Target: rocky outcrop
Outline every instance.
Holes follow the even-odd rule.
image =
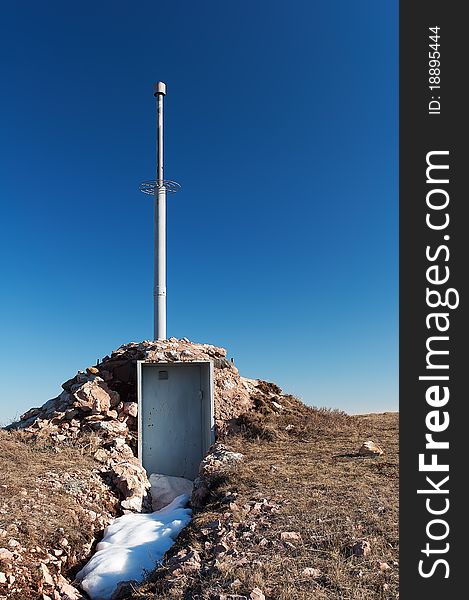
[[[261,398],[264,403],[271,403],[273,408],[280,392],[278,387],[241,377],[233,362],[227,359],[226,350],[212,345],[192,343],[187,338],[150,341],[125,344],[94,366],[90,366],[62,384],[61,394],[45,403],[42,407],[29,409],[18,421],[7,428],[21,428],[38,435],[48,435],[57,444],[68,440],[73,443],[84,435],[91,435],[99,440],[100,446],[95,456],[109,473],[112,482],[122,501],[123,510],[139,510],[149,506],[148,492],[150,485],[146,474],[136,457],[138,436],[137,429],[138,406],[137,401],[137,360],[145,360],[151,362],[175,362],[212,361],[214,368],[214,403],[216,428],[218,432],[222,432],[229,422],[251,409]]]
[[[87,519],[93,523],[85,529],[92,536],[74,550],[70,545],[36,547],[31,550],[37,557],[42,569],[35,579],[39,584],[38,590],[44,599],[78,600],[84,596],[61,575],[62,564],[70,568],[88,556],[95,538],[107,523],[119,512],[152,511],[151,484],[137,457],[138,434],[137,361],[160,362],[212,361],[214,368],[214,405],[217,442],[212,446],[201,464],[199,474],[193,486],[192,508],[200,508],[213,492],[219,477],[240,467],[243,456],[230,450],[219,442],[227,433],[247,426],[249,413],[259,416],[288,412],[289,400],[275,384],[241,377],[233,362],[227,359],[226,350],[209,344],[195,344],[186,339],[171,339],[162,341],[147,341],[123,345],[96,364],[85,369],[63,383],[61,393],[40,407],[30,409],[6,429],[22,429],[18,434],[59,454],[66,448],[75,448],[94,457],[92,483],[101,487],[93,492],[95,499],[108,498],[109,509],[103,515],[91,505],[80,481],[68,480],[65,473],[55,473],[50,486],[60,491],[63,487],[73,493],[84,516],[77,510],[77,519]],[[4,548],[0,530],[0,587],[5,586],[12,594],[15,589],[23,590],[27,582],[28,564],[24,560],[24,572],[14,566],[21,555],[11,539]],[[155,495],[160,503],[165,494],[191,493],[192,482],[186,482],[188,488],[180,489],[174,483],[154,478]],[[180,556],[175,567],[185,573],[198,570],[199,558],[196,551]],[[218,539],[217,556],[223,554],[228,539]],[[118,593],[123,595],[131,583],[127,582]]]
[[[236,470],[237,466],[243,459],[243,455],[240,453],[229,451],[226,446],[218,442],[215,442],[201,463],[198,476],[194,482],[194,488],[192,494],[191,501],[193,508],[201,508],[206,502],[208,497],[218,478],[223,475]]]

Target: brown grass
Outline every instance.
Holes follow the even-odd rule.
[[[26,575],[18,594],[12,593],[9,597],[24,600],[37,597],[37,579],[34,574],[39,563],[55,548],[61,548],[59,541],[66,537],[68,545],[64,552],[67,558],[63,569],[65,573],[76,564],[82,550],[93,538],[94,525],[85,509],[94,511],[99,515],[116,510],[112,494],[104,494],[101,481],[95,470],[97,464],[90,455],[94,446],[92,437],[77,447],[63,445],[56,447],[46,438],[42,439],[20,431],[0,432],[1,473],[0,492],[0,546],[7,546],[11,539],[17,540],[25,550],[21,564],[31,574],[30,581]],[[18,572],[14,571],[19,584]]]
[[[204,569],[196,576],[173,579],[165,565],[155,571],[147,584],[133,596],[140,599],[249,599],[251,590],[257,585],[269,599],[284,600],[348,600],[389,599],[398,597],[398,417],[396,412],[349,417],[339,412],[306,408],[294,398],[289,398],[291,404],[287,410],[277,412],[268,407],[257,406],[257,412],[246,415],[240,420],[241,434],[225,438],[232,449],[246,455],[243,464],[236,472],[222,479],[205,510],[195,514],[192,522],[182,533],[171,554],[188,545],[200,552]],[[232,552],[214,559],[211,539],[201,534],[201,528],[214,519],[220,519],[223,528],[230,528],[232,523],[238,523]],[[385,454],[377,458],[361,458],[355,454],[365,439],[372,439],[385,449]],[[246,505],[264,499],[278,508],[278,512],[246,512]],[[357,540],[367,540],[372,546],[368,557],[352,556],[351,547]],[[287,544],[280,539],[280,533],[299,532],[301,539]],[[322,574],[316,579],[302,574],[306,567],[318,568]],[[380,563],[388,563],[390,570],[380,571]],[[241,557],[247,558],[246,564],[238,564]],[[234,504],[228,501],[236,495]]]

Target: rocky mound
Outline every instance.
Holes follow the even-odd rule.
[[[32,408],[6,429],[20,431],[1,432],[0,440],[10,457],[9,479],[0,491],[0,546],[5,546],[0,554],[0,600],[4,589],[13,600],[36,598],[38,591],[44,600],[78,600],[83,595],[71,585],[77,570],[89,556],[105,525],[121,512],[151,511],[150,482],[137,457],[138,425],[137,382],[137,360],[150,362],[212,361],[214,368],[214,398],[217,441],[202,462],[192,496],[192,509],[199,510],[216,496],[220,478],[227,477],[242,461],[242,454],[230,451],[221,441],[229,441],[231,433],[242,432],[247,439],[265,440],[285,436],[304,436],[308,423],[316,429],[321,429],[322,415],[317,411],[314,420],[306,418],[309,408],[270,382],[242,378],[222,347],[171,338],[169,340],[126,344],[65,382],[61,394],[37,408]]]
[[[149,362],[212,361],[214,365],[214,392],[215,418],[217,433],[223,432],[232,420],[250,411],[257,403],[278,405],[275,399],[282,392],[276,386],[241,377],[236,367],[226,357],[226,350],[212,345],[194,343],[185,338],[181,339],[172,338],[162,341],[147,341],[125,344],[95,365],[87,368],[62,384],[63,392],[39,408],[33,408],[22,415],[19,421],[10,425],[7,429],[23,429],[38,436],[48,436],[55,444],[72,443],[85,434],[97,437],[98,447],[94,456],[111,475],[112,484],[120,495],[122,509],[138,511],[149,507],[147,493],[150,486],[146,473],[137,459],[137,360],[144,360]]]

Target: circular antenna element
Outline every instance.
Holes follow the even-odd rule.
[[[181,185],[175,181],[169,180],[163,180],[159,181],[153,180],[149,180],[141,183],[139,187],[140,191],[148,195],[154,195],[156,191],[160,188],[164,187],[167,192],[173,193],[177,192],[181,189]]]

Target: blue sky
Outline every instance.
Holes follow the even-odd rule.
[[[353,413],[397,409],[398,229],[398,168],[397,1],[356,0],[222,2],[218,1],[84,1],[79,3],[18,1],[2,4],[0,106],[2,141],[0,148],[2,234],[0,241],[2,291],[0,297],[0,423],[60,393],[60,383],[127,341],[149,339],[152,334],[152,200],[138,192],[139,181],[154,178],[154,80],[167,82],[165,177],[180,181],[184,191],[170,198],[168,208],[168,334],[225,346],[243,375],[271,380],[310,404],[337,407]]]

